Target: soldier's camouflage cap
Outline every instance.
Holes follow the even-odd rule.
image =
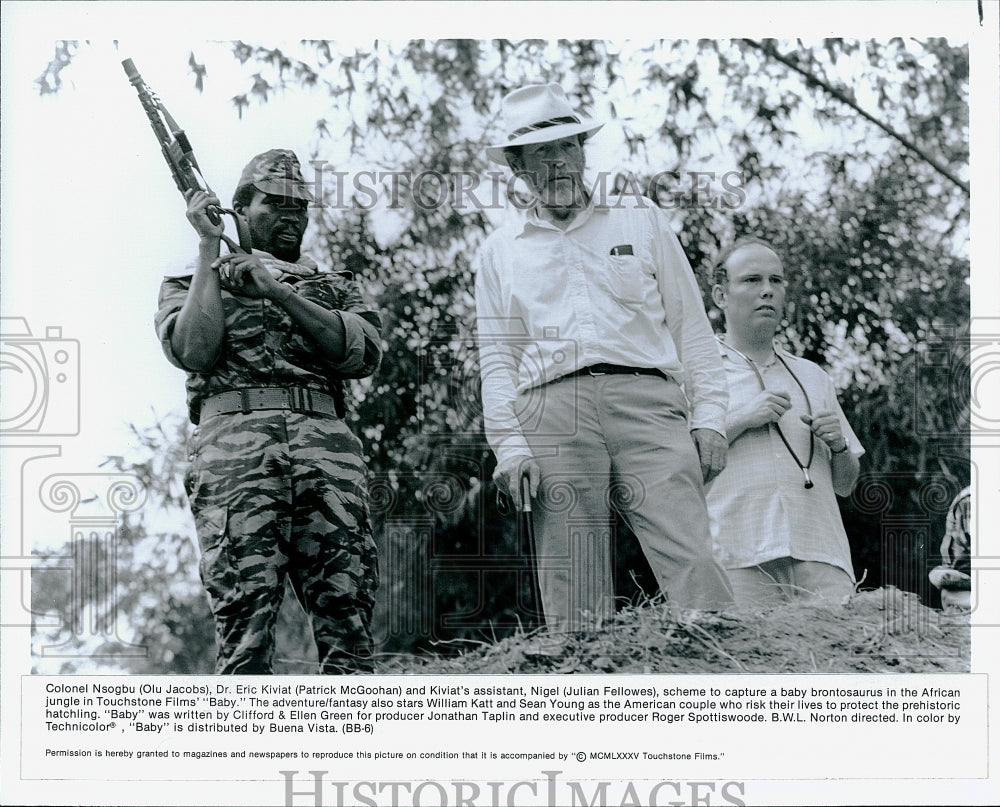
[[[315,199],[302,175],[299,161],[293,151],[282,149],[272,149],[254,156],[243,170],[236,191],[236,196],[245,187],[252,186],[261,191],[272,195],[311,201]]]

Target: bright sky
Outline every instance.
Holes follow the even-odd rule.
[[[252,106],[241,121],[234,113],[229,97],[244,86],[246,73],[229,54],[226,44],[176,38],[165,44],[133,39],[95,39],[80,48],[58,95],[39,98],[32,81],[52,56],[54,39],[43,34],[13,38],[4,43],[4,105],[18,114],[4,115],[4,199],[17,201],[3,205],[3,317],[23,317],[35,338],[45,337],[48,328],[58,328],[80,363],[65,383],[52,382],[44,431],[79,389],[80,435],[62,442],[64,462],[94,468],[105,455],[128,454],[127,421],[146,426],[159,414],[184,410],[183,375],[164,360],[151,327],[161,275],[186,263],[196,250],[196,239],[183,215],[184,205],[159,154],[153,134],[119,62],[129,56],[189,135],[205,174],[225,202],[248,156],[275,146],[290,147],[306,160],[316,119],[329,114],[327,97],[298,89],[274,96],[265,107]],[[35,384],[9,383],[5,397],[4,417],[31,407]],[[195,94],[185,62],[190,51],[210,68],[205,93]],[[31,381],[27,374],[8,375],[4,380]]]

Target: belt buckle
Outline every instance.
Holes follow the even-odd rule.
[[[608,373],[605,371],[597,371],[592,368],[594,367],[587,367],[586,370],[588,374],[594,377],[606,375]]]
[[[312,396],[312,392],[307,388],[295,387],[288,389],[289,407],[290,411],[300,414],[307,414],[314,411]]]

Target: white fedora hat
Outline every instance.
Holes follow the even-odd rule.
[[[604,125],[582,117],[573,110],[561,86],[555,83],[540,85],[530,85],[511,92],[502,100],[502,113],[508,134],[507,142],[487,147],[485,153],[489,160],[505,166],[507,161],[503,153],[505,148],[556,140],[580,134],[588,137],[598,131]]]

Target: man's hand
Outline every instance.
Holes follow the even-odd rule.
[[[808,425],[813,433],[826,444],[832,453],[843,453],[847,445],[847,441],[842,432],[839,418],[833,411],[827,410],[816,411],[812,416],[805,414],[801,415],[801,420]]]
[[[522,505],[520,480],[527,475],[529,485],[529,491],[531,498],[536,498],[540,481],[540,469],[536,461],[530,458],[521,457],[503,466],[498,466],[494,473],[494,480],[499,488],[513,503],[516,510],[520,512]]]
[[[745,428],[757,428],[779,420],[782,416],[791,406],[791,398],[788,392],[763,390],[745,406],[734,414],[734,418],[743,422]]]
[[[716,477],[725,467],[728,448],[727,439],[713,429],[700,428],[691,430],[691,434],[696,446],[700,460],[703,477],[703,481],[707,483]]]
[[[257,299],[263,298],[278,300],[290,291],[286,285],[279,282],[273,278],[256,255],[239,253],[233,253],[218,257],[211,264],[212,268],[218,270],[222,287],[234,294]]]
[[[214,194],[199,190],[190,190],[184,193],[187,204],[186,216],[201,239],[219,239],[224,231],[224,225],[221,219],[217,225],[212,223],[206,212],[209,207],[222,208],[219,200]]]

